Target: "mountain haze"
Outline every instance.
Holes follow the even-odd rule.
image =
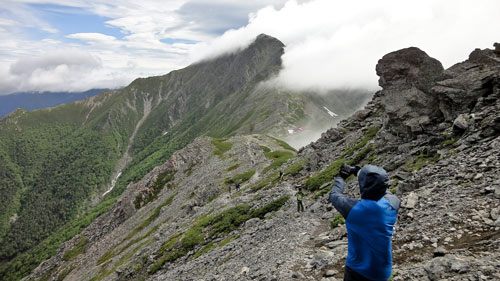
[[[35,92],[29,92],[15,93],[3,96],[0,96],[0,119],[17,108],[22,108],[28,110],[35,110],[67,103],[85,99],[98,94],[105,89],[93,89],[83,92],[41,92],[43,93]]]
[[[362,105],[364,99],[352,98],[335,103],[336,91],[322,97],[309,93],[298,93],[262,83],[280,72],[284,45],[278,40],[266,35],[259,35],[251,45],[240,51],[197,63],[162,76],[137,79],[123,89],[108,91],[85,100],[37,111],[17,110],[0,120],[0,186],[4,195],[0,202],[0,277],[16,280],[27,274],[42,261],[53,255],[60,244],[77,234],[91,223],[94,219],[108,210],[129,184],[139,181],[155,167],[163,163],[176,151],[184,147],[199,136],[226,137],[239,134],[260,133],[282,136],[291,128],[312,123],[321,128],[333,126],[336,122],[323,107],[328,105],[330,110],[344,114]],[[357,91],[357,96],[366,97],[367,92]],[[346,98],[350,92],[341,92]]]

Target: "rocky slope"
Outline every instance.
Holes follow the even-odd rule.
[[[381,59],[376,68],[382,90],[377,92],[365,108],[323,134],[319,140],[303,148],[295,156],[284,144],[263,136],[241,136],[225,140],[201,138],[176,154],[137,183],[129,187],[111,211],[102,216],[81,234],[64,244],[56,255],[39,266],[26,280],[341,280],[347,247],[345,226],[338,225],[337,213],[327,201],[329,184],[343,162],[361,165],[369,163],[385,167],[391,178],[391,189],[403,200],[393,241],[394,266],[392,280],[498,280],[500,276],[500,221],[499,217],[500,181],[500,53],[488,49],[473,51],[468,60],[444,70],[440,63],[417,48],[408,48],[388,54]],[[297,214],[294,197],[297,185],[307,189],[306,212]],[[350,180],[346,190],[352,196],[359,196],[356,180]],[[241,180],[241,191],[229,194],[227,189]],[[278,168],[287,173],[283,181],[276,180]],[[292,156],[280,167],[281,161]]]

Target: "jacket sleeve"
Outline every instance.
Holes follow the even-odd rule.
[[[385,199],[389,201],[389,202],[396,210],[397,211],[400,209],[401,201],[398,197],[393,194],[388,190],[387,190],[385,195],[384,196]]]
[[[358,201],[358,199],[350,198],[343,194],[345,185],[345,181],[340,177],[336,177],[329,196],[329,200],[340,214],[346,219],[349,213],[352,208]]]

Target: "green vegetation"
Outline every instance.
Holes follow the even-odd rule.
[[[265,152],[270,152],[271,150],[271,149],[265,146],[261,145],[260,148]]]
[[[229,172],[238,168],[239,168],[240,164],[236,164],[232,166],[227,169],[228,173]]]
[[[239,205],[226,210],[219,214],[214,216],[207,215],[200,217],[194,225],[184,233],[178,233],[172,236],[166,241],[162,245],[156,256],[157,260],[149,270],[149,274],[153,274],[159,270],[165,263],[174,261],[185,256],[191,250],[201,247],[193,256],[194,259],[211,250],[215,247],[213,239],[221,236],[226,235],[236,229],[245,222],[252,218],[264,218],[267,213],[277,211],[290,199],[291,195],[286,195],[275,200],[260,208],[252,210],[247,204]],[[234,238],[230,236],[221,242],[218,246],[222,246],[230,242]]]
[[[356,151],[363,147],[375,136],[378,131],[378,128],[374,127],[370,127],[372,128],[369,128],[365,135],[359,142],[348,148],[346,150],[343,154],[343,157],[345,157],[349,155],[351,155]]]
[[[319,188],[324,184],[333,179],[339,172],[339,170],[343,163],[345,162],[350,165],[355,165],[365,158],[368,154],[374,150],[373,146],[364,147],[377,133],[378,129],[372,126],[367,132],[365,136],[358,142],[344,151],[342,155],[325,169],[319,173],[309,178],[305,182],[305,188],[311,191],[317,190]],[[344,160],[351,155],[358,150],[358,153],[348,161]]]
[[[224,154],[225,152],[229,151],[232,147],[232,143],[228,142],[224,142],[228,139],[213,138],[212,140],[212,144],[216,147],[215,148],[213,152],[216,155],[220,156]]]
[[[328,186],[315,192],[312,197],[314,200],[318,199],[331,191],[331,185],[328,185]]]
[[[43,275],[39,280],[40,281],[48,281],[49,279],[53,274],[56,270],[57,268],[55,267],[53,268]]]
[[[263,188],[268,188],[277,183],[278,181],[279,172],[274,172],[276,173],[272,173],[265,178],[250,186],[249,188],[254,192],[255,192]]]
[[[256,209],[251,212],[250,215],[251,218],[258,217],[261,219],[263,219],[267,213],[274,212],[278,210],[290,199],[291,195],[286,195],[269,203],[263,207],[261,208]]]
[[[324,170],[318,174],[315,175],[309,178],[305,181],[305,188],[308,190],[313,191],[318,189],[325,183],[332,180],[339,172],[340,168],[344,162],[344,158],[339,158],[331,164]]]
[[[67,261],[72,259],[77,256],[83,253],[84,252],[87,241],[86,237],[82,236],[78,241],[78,243],[71,249],[65,252],[64,251],[63,260]]]
[[[358,151],[358,152],[349,162],[350,165],[356,165],[360,163],[363,159],[365,159],[368,154],[373,151],[375,147],[371,145],[369,145]]]
[[[457,142],[460,138],[458,137],[456,138],[454,138],[448,139],[444,141],[443,142],[444,145],[447,146],[451,146]]]
[[[273,137],[267,136],[269,137],[276,141],[279,145],[285,149],[290,150],[294,152],[296,152],[298,151],[287,143],[279,139]]]
[[[147,193],[145,198],[143,200],[142,195],[142,194],[137,195],[137,196],[134,202],[135,208],[138,209],[150,202],[157,199],[158,195],[167,183],[173,180],[174,179],[175,171],[166,171],[164,172],[159,174],[154,184],[148,188],[152,191]]]
[[[218,247],[222,247],[227,244],[231,242],[234,239],[240,236],[238,235],[237,237],[231,236],[228,237],[222,241],[218,244]]]
[[[98,259],[97,264],[101,264],[114,257],[120,254],[133,245],[142,240],[148,237],[155,231],[156,231],[159,225],[153,228],[146,234],[138,238],[133,240],[120,249],[118,251],[118,247],[133,237],[148,226],[159,217],[162,208],[171,204],[176,194],[173,194],[163,203],[156,208],[151,215],[131,232],[119,243],[105,253]]]
[[[428,155],[424,153],[420,153],[416,158],[411,161],[407,162],[405,165],[405,169],[409,171],[415,171],[419,170],[428,164],[433,164],[439,161],[440,157],[438,153],[436,153],[432,155]]]
[[[112,135],[101,135],[97,132],[84,128],[78,129],[68,125],[59,125],[46,126],[42,125],[11,135],[3,131],[1,143],[10,147],[4,152],[0,152],[0,159],[7,172],[1,177],[8,190],[1,193],[11,202],[2,201],[6,209],[1,210],[3,220],[11,215],[3,211],[18,212],[18,218],[5,235],[0,238],[0,259],[6,259],[14,257],[18,253],[28,250],[50,235],[54,230],[75,218],[80,209],[84,207],[83,201],[88,197],[88,193],[97,190],[97,186],[103,185],[109,180],[113,167],[113,161],[118,157],[118,151],[115,146],[117,141]]]
[[[222,247],[230,242],[234,239],[239,237],[239,235],[237,236],[229,236],[225,239],[219,243],[217,244],[212,241],[213,242],[210,242],[204,246],[194,254],[192,258],[193,260],[198,258],[200,256],[211,251],[212,250],[217,247]]]
[[[192,250],[195,246],[203,243],[205,238],[205,234],[201,232],[203,231],[201,226],[197,226],[190,228],[184,235],[184,236],[181,240],[181,244],[183,248],[187,251],[188,251]]]
[[[121,257],[116,263],[112,265],[110,269],[107,269],[111,262],[106,263],[102,266],[100,271],[99,274],[92,278],[91,281],[99,281],[104,279],[113,273],[121,266],[130,260],[134,255],[138,251],[144,247],[152,243],[152,239],[145,241],[141,243],[136,247]]]
[[[243,80],[232,78],[240,74],[223,67],[201,67],[195,65],[164,76],[137,79],[128,86],[120,90],[106,92],[87,101],[32,112],[20,111],[0,121],[0,185],[2,189],[2,198],[0,202],[0,259],[5,266],[0,269],[0,280],[17,280],[31,271],[41,261],[51,256],[60,244],[77,234],[99,215],[107,211],[130,183],[138,181],[155,167],[163,163],[176,151],[184,147],[200,135],[227,137],[262,121],[261,117],[272,111],[266,102],[274,93],[269,95],[253,108],[248,108],[247,98],[256,84],[267,78],[269,73],[260,71],[253,77],[244,76]],[[98,206],[92,208],[91,204],[109,185],[118,163],[129,144],[132,161],[124,168],[113,189]],[[218,138],[214,142],[215,152],[221,155],[232,145]],[[190,90],[190,95],[180,98],[181,91],[173,91],[182,79],[183,86]],[[263,60],[256,68],[279,70],[275,65],[264,65],[275,60]],[[132,143],[128,143],[138,122],[145,117]],[[191,79],[193,74],[210,75],[211,79]],[[300,105],[292,106],[296,116],[301,116]],[[9,224],[9,218],[14,214],[18,215],[16,223]],[[148,116],[143,116],[149,107],[151,111]]]
[[[294,157],[294,153],[285,151],[274,151],[272,152],[266,152],[264,153],[265,155],[268,159],[272,159],[273,161],[270,165],[264,168],[262,172],[264,174],[271,170],[281,167],[286,161]]]
[[[100,203],[85,215],[70,224],[65,225],[59,228],[52,234],[32,249],[24,253],[18,255],[4,268],[0,274],[1,280],[18,280],[29,273],[41,262],[47,259],[56,253],[59,246],[64,242],[70,239],[90,224],[95,218],[108,210],[114,203],[114,199],[109,199]]]
[[[198,164],[197,162],[193,162],[193,164],[192,162],[186,170],[184,170],[184,174],[188,175],[186,176],[191,176],[192,172],[192,169]]]
[[[397,185],[393,185],[389,187],[389,191],[394,194],[396,194],[398,190],[398,189]]]
[[[73,269],[74,265],[72,264],[68,266],[61,271],[61,272],[57,277],[56,281],[63,281],[66,277]]]
[[[254,170],[250,170],[252,171],[249,171],[239,174],[236,175],[231,178],[226,178],[224,182],[224,183],[229,185],[239,183],[239,184],[243,183],[247,181],[254,175],[256,171]]]
[[[341,214],[338,214],[338,215],[334,217],[332,221],[330,222],[330,226],[332,229],[340,225],[341,224],[345,224],[345,220]]]
[[[307,160],[303,159],[305,160],[298,161],[300,162],[295,163],[287,168],[284,173],[287,175],[294,176],[300,171],[302,170],[307,161]]]
[[[216,244],[213,242],[211,242],[209,243],[199,250],[194,254],[192,260],[196,259],[200,256],[204,254],[209,252],[216,247]]]

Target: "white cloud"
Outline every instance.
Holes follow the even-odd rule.
[[[77,39],[93,44],[116,45],[117,41],[115,37],[99,33],[74,33],[76,34],[71,34],[65,37],[76,39]]]
[[[385,53],[409,46],[417,46],[447,66],[464,59],[475,47],[486,48],[499,38],[500,1],[484,0],[474,3],[464,0],[451,1],[361,0],[344,1],[334,0],[291,1],[283,0],[258,0],[252,1],[220,0],[4,0],[0,12],[0,94],[6,94],[8,89],[18,90],[66,88],[74,90],[84,87],[70,77],[78,77],[90,87],[102,83],[113,87],[125,85],[137,77],[165,74],[202,58],[211,57],[246,46],[260,33],[266,33],[286,43],[286,52],[283,58],[284,67],[279,80],[296,89],[307,88],[366,87],[376,88],[375,64]],[[85,30],[64,34],[54,28],[49,19],[42,16],[32,3],[63,5],[50,8],[59,12],[72,11],[93,14],[109,18],[105,25],[120,29],[123,36],[105,34],[99,30],[93,31]],[[14,63],[37,63],[39,59],[60,53],[60,50],[78,50],[97,59],[101,66],[83,64],[60,63],[50,68],[33,67],[30,74],[16,74]],[[30,39],[29,34],[24,34],[22,28],[45,30],[53,33],[44,33],[45,39]],[[161,39],[177,39],[188,40],[170,44],[163,43]],[[28,77],[28,81],[21,81],[22,77]],[[69,79],[67,84],[62,78]],[[189,40],[196,44],[187,44]]]
[[[170,0],[164,1],[144,0],[5,0],[0,10],[0,69],[3,75],[0,79],[0,94],[7,94],[13,91],[62,89],[77,90],[82,86],[75,81],[68,83],[61,78],[80,77],[87,82],[87,87],[111,87],[124,86],[136,78],[163,74],[184,67],[193,62],[188,54],[194,45],[188,41],[200,42],[212,39],[228,29],[245,25],[249,14],[268,4],[282,6],[286,0],[229,1],[225,0]],[[66,35],[52,27],[51,20],[47,15],[73,12],[77,15],[93,14],[109,18],[105,25],[109,27],[118,28],[124,36],[105,34],[104,30],[84,31],[86,23],[81,21],[82,31]],[[34,70],[29,74],[11,73],[18,67],[9,68],[10,64],[32,63],[37,64],[37,58],[47,58],[69,49],[76,49],[100,59],[101,67],[89,69],[69,64],[66,69],[63,63],[51,68],[38,68],[34,65]],[[41,40],[29,38],[38,30],[45,31],[37,33],[35,37],[47,37]],[[163,43],[162,39],[172,40],[172,44]],[[214,12],[204,18],[203,15],[209,10]],[[105,85],[98,85],[103,81],[110,81]],[[30,33],[24,33],[28,27]],[[117,79],[114,83],[109,79]]]
[[[196,59],[218,55],[244,46],[259,33],[266,33],[279,39],[285,43],[286,49],[283,59],[284,69],[280,75],[279,80],[294,88],[310,88],[367,87],[373,89],[377,87],[377,77],[374,70],[377,62],[386,53],[410,46],[417,46],[443,63],[445,67],[465,59],[474,48],[491,48],[492,43],[499,38],[500,17],[497,16],[500,9],[500,2],[493,0],[484,0],[480,2],[460,1],[434,1],[430,0],[416,1],[386,0],[377,1],[365,0],[342,1],[336,0],[317,0],[301,4],[290,0],[282,9],[268,8],[262,9],[253,15],[248,25],[239,29],[229,31],[211,42],[200,43],[191,55]]]
[[[112,88],[123,82],[124,78],[128,79],[132,78],[102,68],[102,63],[100,59],[87,52],[74,49],[67,49],[48,54],[44,56],[35,58],[29,57],[20,59],[10,65],[10,68],[0,68],[0,74],[3,78],[0,81],[0,91],[6,92],[21,91],[82,91],[92,88],[108,87]]]

